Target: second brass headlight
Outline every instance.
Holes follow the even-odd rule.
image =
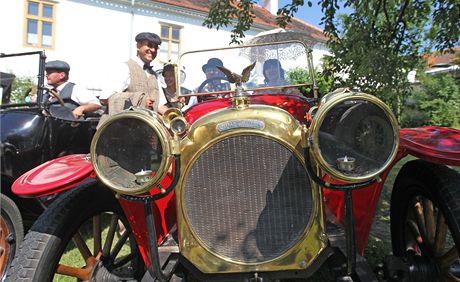
[[[351,182],[361,182],[375,178],[389,166],[396,154],[399,142],[399,128],[395,117],[384,103],[375,97],[364,93],[344,92],[340,93],[333,93],[323,99],[322,103],[313,119],[311,135],[313,154],[321,168],[336,179]]]

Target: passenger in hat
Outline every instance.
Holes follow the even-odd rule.
[[[197,102],[196,98],[195,96],[183,97],[178,97],[176,78],[177,65],[168,63],[164,65],[162,70],[160,72],[160,81],[163,80],[165,85],[163,88],[167,102],[166,105],[169,108],[175,107],[184,110]],[[187,94],[191,93],[191,90],[181,86],[180,90],[181,94]],[[180,72],[181,82],[184,80],[186,75],[183,68]]]
[[[210,58],[207,63],[202,66],[202,71],[205,73],[206,79],[201,86],[196,89],[196,92],[206,93],[213,92],[219,92],[230,91],[231,88],[225,76],[217,67],[224,67],[223,62],[218,58]],[[203,101],[217,98],[228,97],[228,94],[217,94],[219,95],[205,96],[198,96],[198,100],[199,102]]]
[[[158,84],[157,77],[152,64],[157,55],[161,41],[160,37],[156,34],[149,32],[141,32],[134,37],[137,49],[136,56],[128,60],[128,61],[113,69],[113,73],[108,74],[110,78],[100,97],[102,103],[108,105],[108,116],[124,110],[132,106],[139,106],[145,108],[154,110],[162,114],[167,108],[165,105],[167,101],[164,95],[163,90]]]
[[[53,87],[53,91],[57,92],[64,102],[66,107],[71,108],[73,116],[78,119],[86,113],[95,111],[99,109],[101,105],[97,97],[85,87],[76,84],[68,81],[69,79],[70,66],[67,62],[59,60],[46,62],[45,67],[47,82],[47,84]],[[46,101],[52,104],[57,104],[58,100],[54,97],[47,95],[45,97]]]

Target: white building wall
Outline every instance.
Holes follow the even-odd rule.
[[[134,38],[137,33],[145,31],[160,34],[160,23],[165,23],[182,26],[181,35],[181,43],[182,53],[187,51],[228,46],[230,39],[230,29],[211,30],[202,26],[205,14],[164,5],[145,0],[56,0],[55,35],[55,49],[46,51],[48,60],[60,59],[68,62],[71,66],[70,80],[90,88],[99,88],[109,68],[117,63],[125,61],[136,54]],[[0,53],[14,53],[41,50],[23,46],[24,22],[24,12],[25,4],[23,0],[0,0]],[[24,59],[18,59],[11,65],[13,60],[0,59],[0,70],[14,69],[15,73],[20,76],[36,74],[38,69],[38,58],[31,63],[30,57],[24,64]],[[320,63],[320,57],[327,51],[321,45],[320,48],[315,47],[313,52],[315,65]],[[260,28],[254,28],[245,35],[247,39],[264,30]]]

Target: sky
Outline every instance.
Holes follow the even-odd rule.
[[[324,28],[324,25],[320,25],[321,19],[323,16],[323,12],[322,14],[321,7],[317,4],[318,0],[312,0],[312,7],[308,7],[308,5],[306,4],[298,9],[298,11],[295,16],[295,17],[300,19],[306,22],[322,29]],[[279,0],[279,8],[283,7],[284,5],[289,4],[293,1],[290,0]],[[306,3],[308,1],[307,0],[304,2]]]

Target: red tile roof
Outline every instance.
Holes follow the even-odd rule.
[[[293,30],[302,32],[307,34],[317,41],[326,42],[328,38],[324,35],[322,30],[297,18],[292,18],[292,22],[287,25],[286,30]],[[212,2],[212,0],[151,0],[154,2],[162,3],[184,8],[198,11],[207,13]],[[255,16],[254,23],[260,25],[272,28],[279,28],[276,24],[276,16],[271,14],[268,10],[260,6],[255,4],[253,7],[253,11]]]
[[[450,53],[446,52],[442,53],[438,52],[434,52],[430,54],[426,54],[422,57],[426,60],[429,67],[444,65],[451,65],[460,63],[458,58],[460,51],[460,47],[455,47],[457,48],[453,48],[454,52],[455,53]]]

